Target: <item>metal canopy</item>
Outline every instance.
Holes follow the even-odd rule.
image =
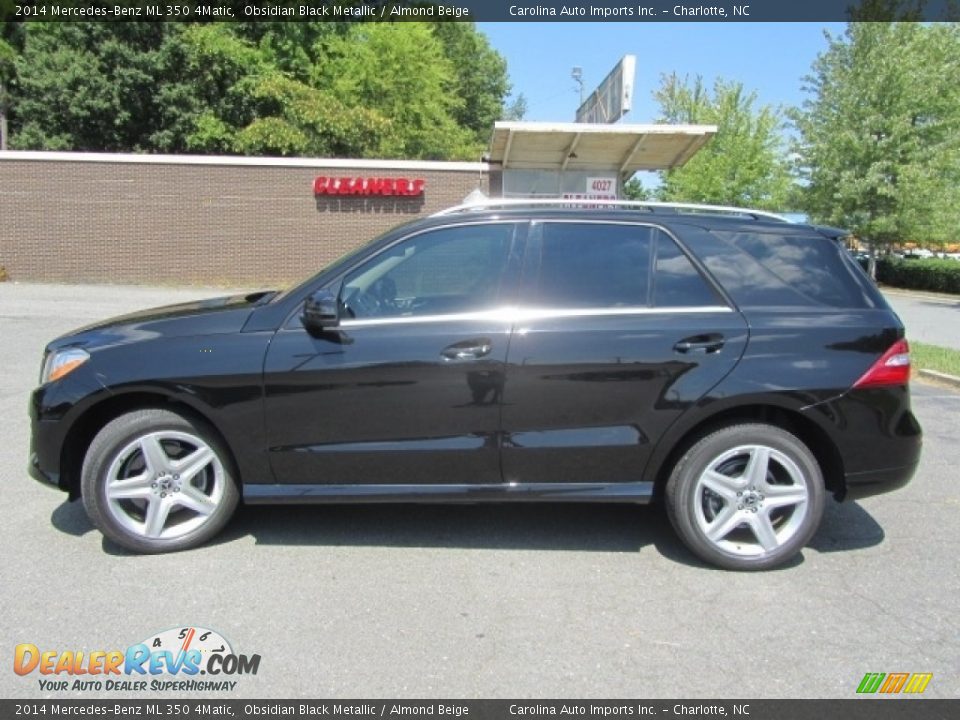
[[[717,131],[717,125],[618,124],[612,125],[576,123],[496,122],[490,144],[489,162],[500,164],[505,169],[572,171],[578,170],[615,171],[626,178],[638,171],[665,170],[683,166]]]

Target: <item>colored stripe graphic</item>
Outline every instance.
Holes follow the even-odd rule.
[[[933,673],[908,673],[901,672],[888,674],[882,673],[866,673],[855,691],[860,694],[871,694],[879,692],[885,694],[892,694],[905,693],[918,694],[923,693],[933,677]]]
[[[891,694],[900,692],[909,676],[909,673],[904,673],[892,673],[888,674],[886,680],[881,687],[879,691],[881,693]]]
[[[904,693],[923,693],[932,678],[933,673],[914,673],[909,680],[903,690]]]
[[[866,673],[857,689],[856,693],[863,693],[867,694],[876,692],[885,676],[885,673]]]

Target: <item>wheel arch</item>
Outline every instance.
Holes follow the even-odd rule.
[[[109,396],[90,406],[73,422],[64,440],[60,460],[62,485],[68,490],[70,501],[81,497],[81,472],[85,456],[94,438],[108,423],[126,413],[138,410],[151,409],[168,410],[202,423],[217,439],[227,452],[231,470],[238,487],[242,489],[238,466],[231,447],[215,424],[206,413],[192,405],[160,392],[132,391]]]
[[[660,442],[667,449],[652,458],[646,474],[654,477],[656,497],[661,497],[673,468],[686,451],[702,438],[721,428],[741,423],[758,422],[778,427],[796,436],[810,449],[822,470],[826,489],[838,500],[842,500],[846,491],[844,464],[838,447],[823,428],[798,410],[771,403],[759,402],[735,406],[720,408],[690,427],[674,429],[674,439],[666,438]]]

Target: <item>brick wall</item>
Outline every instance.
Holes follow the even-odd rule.
[[[478,163],[364,163],[344,167],[342,161],[278,160],[275,166],[262,159],[201,159],[150,158],[86,156],[63,153],[7,153],[0,154],[0,263],[14,281],[77,282],[132,284],[220,284],[252,286],[287,284],[307,276],[350,249],[397,224],[460,202],[472,190],[489,182],[484,166]],[[341,177],[405,177],[426,179],[424,197],[313,197],[312,182],[317,175]]]

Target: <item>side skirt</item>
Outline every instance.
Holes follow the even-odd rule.
[[[249,504],[352,503],[455,503],[533,501],[558,502],[606,502],[649,503],[653,496],[653,482],[622,482],[618,483],[572,483],[484,484],[480,485],[460,484],[381,485],[369,484],[342,485],[314,484],[248,484],[243,487],[244,501]]]

